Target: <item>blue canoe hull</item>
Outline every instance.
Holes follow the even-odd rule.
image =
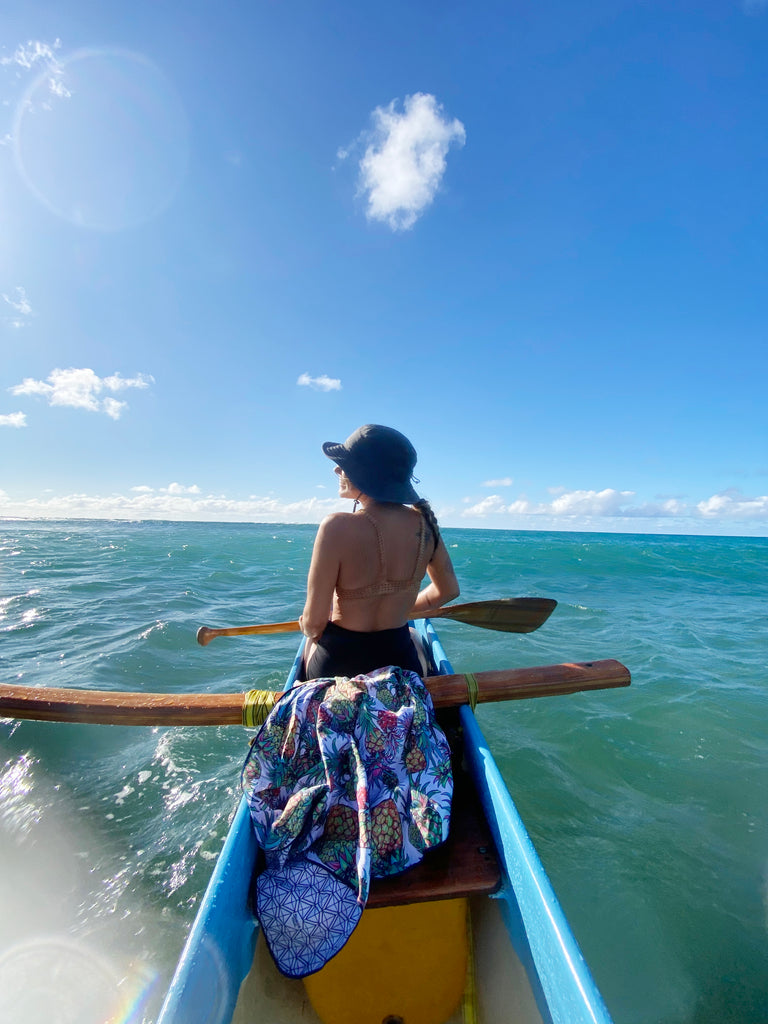
[[[525,1020],[540,1020],[546,1024],[611,1024],[610,1017],[537,854],[472,711],[466,705],[459,710],[464,733],[465,756],[497,848],[503,879],[501,890],[492,897],[504,923],[502,948],[493,951],[497,962],[514,961],[517,970],[521,964],[538,1012]],[[157,1024],[231,1024],[241,985],[252,967],[259,928],[250,911],[248,895],[257,849],[246,801],[240,803],[175,972]],[[426,619],[416,625],[434,661],[435,675],[454,672],[431,623]],[[300,650],[285,685],[291,685],[298,669]],[[259,1022],[258,1010],[249,1018]]]

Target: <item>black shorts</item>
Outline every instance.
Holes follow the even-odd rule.
[[[298,676],[298,681],[337,676],[351,677],[390,665],[414,671],[421,676],[423,670],[407,624],[393,629],[366,632],[349,630],[329,620],[307,665],[304,661]]]

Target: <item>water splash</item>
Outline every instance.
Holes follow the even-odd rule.
[[[15,761],[6,762],[0,774],[0,823],[8,833],[18,838],[29,832],[42,816],[42,807],[32,797],[32,791],[34,787],[33,772],[35,761],[29,754],[23,754]]]

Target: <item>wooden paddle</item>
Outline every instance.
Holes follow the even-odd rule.
[[[419,613],[413,618],[447,618],[484,628],[507,632],[526,633],[534,631],[546,621],[556,606],[556,600],[542,598],[505,598],[430,609]],[[234,627],[214,628],[201,625],[197,633],[197,642],[204,647],[213,639],[220,636],[235,636],[259,634],[269,634],[299,631],[299,622],[293,621]]]
[[[0,684],[0,717],[46,721],[133,725],[219,725],[242,724],[246,694],[175,694],[122,692],[34,687]],[[582,663],[571,663],[540,667],[478,672],[475,677],[477,702],[486,702],[568,694],[581,691],[628,686],[631,673],[616,659]],[[472,677],[457,674],[427,677],[425,681],[436,707],[445,707],[468,703]],[[253,691],[262,705],[271,706],[283,692]]]

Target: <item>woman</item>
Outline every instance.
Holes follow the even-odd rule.
[[[323,519],[316,538],[308,577],[307,600],[299,624],[308,641],[301,676],[306,679],[338,675],[352,676],[391,664],[422,674],[422,666],[408,627],[409,618],[442,605],[459,595],[459,584],[429,503],[416,495],[411,482],[417,456],[407,437],[389,427],[368,424],[358,429],[342,444],[325,442],[323,452],[336,463],[340,496],[354,501],[353,513],[334,513]],[[428,585],[419,591],[425,572],[429,579]]]

